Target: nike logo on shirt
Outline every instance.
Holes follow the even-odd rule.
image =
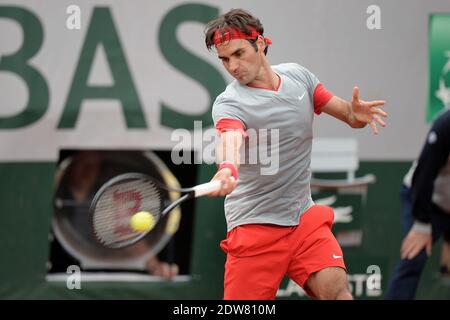
[[[300,101],[302,100],[306,93],[306,91],[305,91],[302,96],[298,96],[298,97]]]

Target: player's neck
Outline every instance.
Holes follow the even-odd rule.
[[[272,69],[267,60],[263,63],[263,64],[258,75],[252,82],[248,84],[248,86],[253,87],[262,88],[275,91],[278,90],[281,79],[278,76]]]

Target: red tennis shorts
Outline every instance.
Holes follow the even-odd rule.
[[[326,206],[314,205],[301,216],[299,226],[281,226],[269,224],[250,224],[238,226],[227,233],[227,238],[221,242],[220,246],[227,255],[224,280],[224,299],[242,300],[246,299],[257,300],[265,300],[274,299],[279,286],[283,278],[286,274],[294,281],[303,288],[309,296],[314,296],[304,285],[311,274],[328,267],[340,267],[346,270],[341,249],[331,230],[334,214],[332,208]]]

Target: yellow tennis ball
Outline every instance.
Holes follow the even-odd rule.
[[[141,211],[136,213],[131,217],[131,219],[130,224],[133,229],[138,232],[145,232],[153,228],[153,227],[155,223],[155,219],[152,214],[146,211]]]

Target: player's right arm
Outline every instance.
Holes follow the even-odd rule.
[[[216,163],[220,164],[217,172],[212,179],[212,181],[217,180],[222,181],[222,187],[220,191],[209,194],[211,196],[225,196],[233,191],[237,184],[237,173],[240,165],[239,158],[239,151],[243,142],[243,135],[241,131],[237,130],[221,131],[219,142],[216,147]]]
[[[246,120],[247,116],[240,104],[237,98],[239,96],[236,92],[233,86],[229,86],[222,94],[217,97],[213,105],[212,112],[212,117],[216,131],[219,137],[215,146],[216,162],[218,169],[212,180],[218,180],[222,181],[222,187],[220,191],[209,194],[211,196],[224,196],[232,192],[237,185],[238,177],[238,172],[240,164],[240,149],[247,134],[246,132],[247,128]]]

